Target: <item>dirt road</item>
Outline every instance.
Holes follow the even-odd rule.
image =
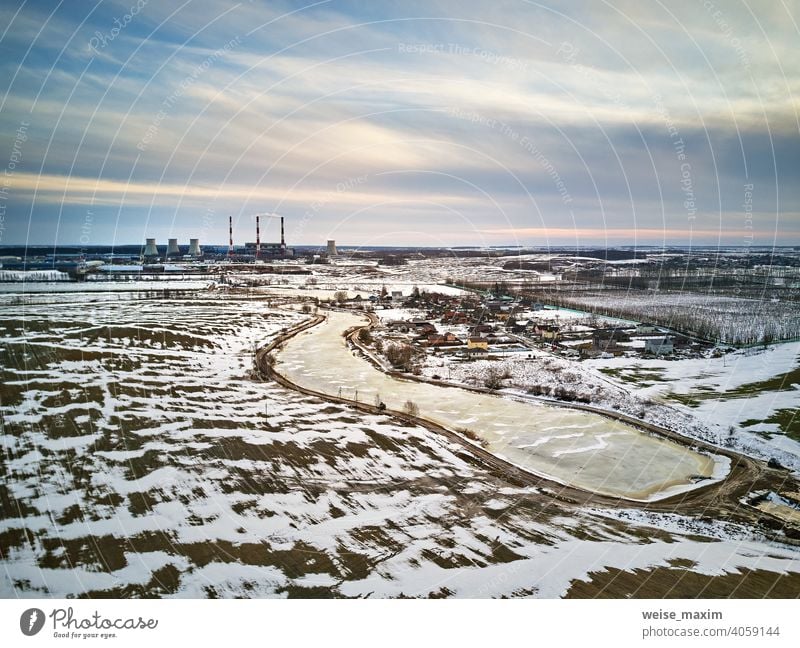
[[[668,498],[646,503],[603,495],[565,485],[524,470],[482,448],[479,444],[459,433],[427,420],[399,411],[380,409],[373,405],[317,392],[297,385],[273,369],[271,353],[292,337],[324,321],[326,317],[318,315],[284,333],[256,352],[256,366],[262,378],[273,380],[287,388],[326,400],[348,405],[364,412],[388,415],[414,425],[421,425],[460,445],[471,460],[516,485],[537,487],[545,497],[563,504],[581,507],[586,506],[636,508],[646,511],[671,512],[714,520],[722,520],[758,526],[762,531],[779,536],[781,540],[800,544],[800,530],[781,518],[741,502],[748,494],[756,490],[798,490],[798,483],[787,470],[769,468],[762,462],[726,449],[717,447],[629,417],[586,406],[577,407],[616,419],[684,445],[730,458],[730,472],[723,480]],[[363,326],[345,331],[345,337],[352,339]],[[415,379],[404,374],[403,379]],[[576,407],[571,404],[564,407]]]

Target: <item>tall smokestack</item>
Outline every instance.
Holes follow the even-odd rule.
[[[200,249],[199,243],[199,239],[195,238],[190,240],[188,254],[188,255],[194,257],[199,257],[203,255]]]
[[[255,258],[258,259],[260,254],[260,216],[256,214],[256,241],[255,254]]]
[[[233,233],[232,220],[232,216],[229,216],[229,245],[228,256],[232,256],[234,252],[233,241]]]
[[[168,247],[166,255],[168,257],[176,257],[180,256],[180,252],[178,244],[178,238],[169,238],[168,241]]]
[[[280,217],[281,223],[281,250],[284,251],[286,247],[285,239],[284,222],[284,217],[282,216]]]
[[[159,254],[157,249],[156,242],[156,238],[146,238],[146,244],[143,256],[146,257],[158,257]]]

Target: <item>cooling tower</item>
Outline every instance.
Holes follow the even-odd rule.
[[[335,240],[328,240],[327,243],[327,254],[330,256],[334,256],[338,255],[338,252],[337,252]]]
[[[189,245],[188,255],[194,257],[198,257],[203,256],[199,244],[199,239],[195,238],[190,240]]]
[[[156,238],[146,238],[146,244],[143,256],[148,257],[158,257],[159,253],[156,244]]]
[[[169,238],[168,241],[168,246],[166,256],[169,258],[176,257],[180,256],[180,252],[178,244],[178,238]]]

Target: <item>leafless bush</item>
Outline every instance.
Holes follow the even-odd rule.
[[[491,367],[487,369],[484,379],[484,386],[489,389],[494,390],[498,389],[502,387],[502,381],[504,377],[503,373],[497,368]]]
[[[404,405],[404,412],[410,416],[415,416],[415,417],[419,415],[419,408],[417,404],[410,400],[407,400]]]
[[[390,363],[397,368],[401,368],[405,370],[409,369],[413,353],[412,349],[409,345],[403,344],[390,344],[386,349],[385,354]]]

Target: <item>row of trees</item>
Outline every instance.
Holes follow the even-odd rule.
[[[648,322],[673,329],[682,333],[710,341],[742,346],[758,344],[766,345],[776,341],[800,338],[800,319],[794,312],[796,306],[791,303],[732,298],[720,296],[665,292],[659,292],[652,294],[627,290],[569,294],[553,291],[537,296],[543,301],[558,306],[582,309],[594,314]]]

